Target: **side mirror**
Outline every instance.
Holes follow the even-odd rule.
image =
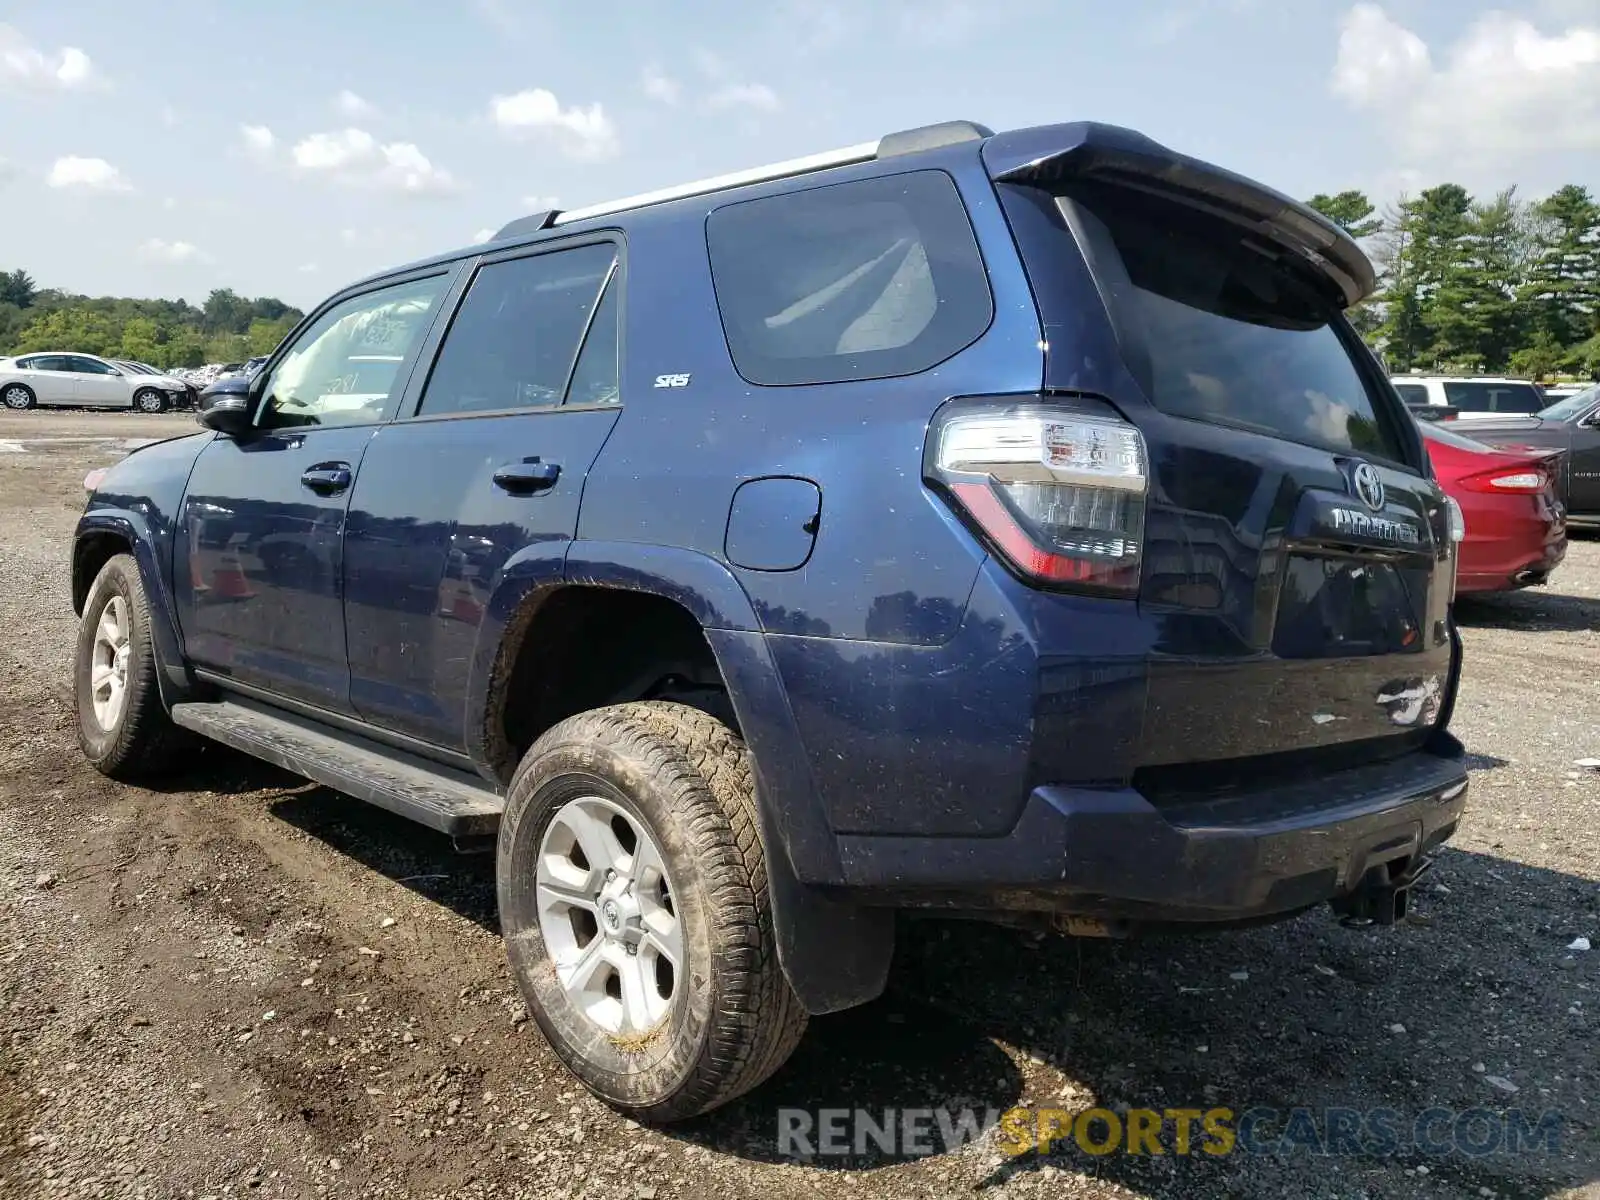
[[[216,432],[231,436],[241,436],[252,429],[253,404],[248,380],[232,378],[218,381],[202,391],[198,399],[197,419],[201,425]]]

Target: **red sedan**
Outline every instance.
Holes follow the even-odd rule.
[[[1466,535],[1460,547],[1457,593],[1503,591],[1544,583],[1565,555],[1567,544],[1565,511],[1558,497],[1561,452],[1535,449],[1499,449],[1484,444],[1432,422],[1419,422],[1438,481],[1464,512]]]

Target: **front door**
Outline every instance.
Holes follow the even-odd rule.
[[[464,716],[473,654],[488,599],[512,557],[540,542],[566,542],[575,536],[583,481],[619,414],[618,363],[620,280],[616,245],[607,241],[484,262],[478,270],[439,350],[415,411],[381,430],[368,448],[348,515],[344,568],[352,704],[358,714],[372,723],[457,751],[465,745]]]
[[[342,546],[345,512],[368,445],[398,404],[418,349],[432,324],[452,275],[445,270],[336,301],[310,324],[253,390],[258,409],[250,436],[217,436],[197,458],[179,516],[174,560],[175,590],[187,657],[192,663],[246,685],[334,711],[349,711],[349,686],[343,619]],[[370,370],[369,357],[387,355],[387,373]]]
[[[132,390],[127,379],[115,367],[98,359],[83,355],[71,355],[69,359],[74,385],[74,402],[85,407],[130,407]]]

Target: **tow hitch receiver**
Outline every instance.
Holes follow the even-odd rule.
[[[1405,919],[1409,908],[1409,894],[1416,882],[1431,868],[1431,858],[1418,858],[1399,863],[1383,863],[1369,869],[1355,891],[1331,901],[1334,911],[1340,915],[1343,924],[1350,927],[1362,927],[1370,925],[1391,926]]]

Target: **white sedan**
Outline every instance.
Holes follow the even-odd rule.
[[[7,409],[20,410],[49,405],[132,409],[157,414],[183,402],[189,391],[183,382],[170,376],[143,374],[96,356],[75,353],[41,352],[0,359],[0,401]]]

